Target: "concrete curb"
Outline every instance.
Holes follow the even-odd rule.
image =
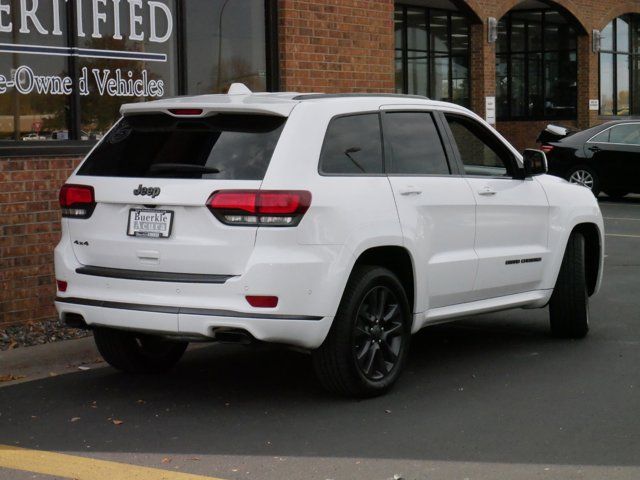
[[[107,365],[101,359],[91,336],[83,338],[67,340],[29,347],[22,347],[0,352],[0,377],[9,375],[20,378],[15,380],[0,382],[0,388],[28,381],[79,371],[79,366],[85,366],[92,369]]]

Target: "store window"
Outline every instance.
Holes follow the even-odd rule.
[[[503,120],[532,119],[576,119],[577,91],[577,36],[575,28],[560,12],[549,9],[511,10],[498,22],[498,38],[496,48],[496,105],[498,118]]]
[[[275,0],[170,0],[72,1],[0,0],[0,145],[15,145],[16,141],[69,140],[95,140],[100,138],[118,117],[120,104],[179,95],[225,92],[232,82],[243,82],[256,92],[276,89],[274,24]]]
[[[395,16],[396,92],[401,93],[424,95],[436,100],[451,101],[465,106],[469,106],[469,22],[466,17],[455,11],[441,10],[404,5],[396,5]]]
[[[39,55],[15,51],[7,46],[22,45],[39,45],[43,49],[51,52],[66,51],[68,45],[66,36],[53,33],[67,32],[67,18],[64,12],[54,10],[54,2],[42,2],[38,5],[39,17],[43,18],[56,19],[56,24],[46,25],[51,34],[43,35],[44,26],[36,16],[27,16],[23,26],[18,8],[19,2],[0,0],[0,140],[41,140],[48,136],[67,135],[70,123],[70,98],[68,86],[70,75],[69,64],[65,56],[51,55]],[[55,85],[48,84],[54,79]]]
[[[640,114],[640,14],[629,14],[616,18],[603,29],[600,54],[600,114],[608,116],[624,116]]]

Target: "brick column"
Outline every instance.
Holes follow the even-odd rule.
[[[591,34],[587,35],[579,35],[577,38],[578,64],[577,81],[577,112],[578,128],[586,128],[595,125],[598,121],[598,111],[589,111],[589,99],[599,99],[598,85],[599,77],[599,61],[598,54],[592,51],[592,41]]]
[[[395,88],[394,43],[394,0],[344,0],[338,1],[316,0],[307,1],[297,0],[280,0],[278,4],[279,24],[279,53],[281,90],[309,92],[393,92]]]
[[[495,43],[489,44],[487,40],[487,26],[486,19],[483,19],[483,23],[471,24],[471,31],[470,45],[471,51],[470,69],[471,89],[471,109],[484,118],[485,114],[485,96],[495,96],[496,86],[495,55]]]

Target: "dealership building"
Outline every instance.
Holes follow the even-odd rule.
[[[120,104],[175,96],[225,92],[233,82],[242,82],[254,91],[347,92],[377,92],[418,94],[467,106],[486,119],[519,149],[534,146],[537,134],[549,122],[583,129],[604,121],[640,115],[640,0],[561,0],[557,1],[519,0],[278,0],[0,0],[0,326],[54,318],[55,280],[53,276],[52,251],[59,238],[58,190],[75,165],[118,117]]]

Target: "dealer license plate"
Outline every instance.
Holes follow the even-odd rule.
[[[136,208],[130,209],[128,222],[127,235],[136,237],[159,238],[168,238],[171,234],[174,212],[169,210],[147,209]]]

